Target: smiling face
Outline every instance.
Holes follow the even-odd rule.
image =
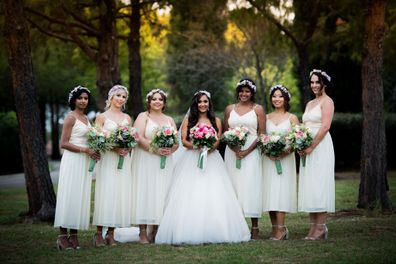
[[[125,104],[127,100],[127,93],[123,90],[121,89],[117,91],[116,92],[112,97],[111,100],[111,105],[114,107],[118,108],[122,108]]]
[[[210,106],[209,98],[204,94],[198,99],[198,110],[200,113],[204,113],[208,111]]]
[[[275,91],[272,95],[271,99],[272,105],[275,108],[284,108],[285,103],[285,99],[281,91],[278,89],[279,90],[275,90]]]
[[[75,107],[83,110],[84,108],[85,110],[88,105],[89,99],[89,95],[85,92],[82,93],[76,98],[75,103]]]
[[[311,78],[310,79],[310,86],[312,91],[315,95],[316,96],[320,96],[322,93],[323,87],[322,83],[321,83],[319,78],[316,74],[312,74]]]
[[[252,97],[252,93],[250,89],[247,87],[243,87],[239,90],[238,95],[238,97],[241,102],[245,102],[250,101]]]
[[[149,110],[158,111],[162,111],[164,109],[165,105],[164,97],[159,93],[154,93],[150,99],[149,100]]]

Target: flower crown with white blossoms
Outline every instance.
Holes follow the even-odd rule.
[[[74,94],[79,91],[82,90],[90,94],[91,93],[89,89],[85,87],[78,85],[78,86],[74,88],[74,89],[69,92],[68,102],[69,104]]]
[[[148,103],[149,97],[150,97],[154,95],[155,93],[159,93],[163,95],[166,99],[168,95],[167,94],[167,93],[160,89],[154,89],[150,91],[146,96],[146,100]]]
[[[287,88],[280,84],[278,84],[276,85],[271,87],[269,92],[271,95],[272,91],[273,91],[277,89],[281,90],[282,91],[288,95],[289,99],[291,99],[291,95]]]
[[[195,97],[196,95],[201,93],[206,95],[210,100],[211,96],[210,92],[209,92],[205,90],[200,90],[195,93],[194,94]]]
[[[313,73],[318,73],[322,75],[324,77],[330,82],[331,81],[331,77],[324,71],[316,69],[313,69],[310,73],[309,75],[311,79]]]
[[[241,81],[237,84],[236,88],[237,86],[237,88],[240,87],[247,86],[251,88],[255,93],[256,91],[256,87],[253,83],[252,81],[246,79]]]

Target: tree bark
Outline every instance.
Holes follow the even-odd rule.
[[[55,212],[56,199],[52,183],[49,172],[47,159],[45,151],[45,146],[40,121],[39,110],[36,91],[34,87],[32,62],[30,52],[30,46],[29,33],[22,2],[21,0],[4,0],[5,24],[5,35],[8,47],[8,59],[12,76],[12,83],[17,115],[19,124],[21,148],[29,205],[29,212],[32,216],[37,217],[41,220],[52,220]]]
[[[258,53],[253,49],[252,49],[254,54],[255,60],[255,67],[258,80],[258,86],[260,90],[260,94],[263,95],[262,104],[265,111],[267,114],[268,110],[266,98],[264,95],[266,94],[266,91],[264,81],[261,73],[263,69],[261,63],[260,57]]]
[[[362,134],[361,163],[361,178],[359,190],[358,207],[363,208],[373,209],[379,205],[383,211],[391,209],[390,201],[387,192],[389,188],[388,186],[386,169],[387,165],[386,156],[386,143],[384,110],[384,98],[382,74],[383,60],[383,41],[386,30],[385,23],[385,14],[386,0],[366,0],[366,6],[365,27],[363,49],[362,78],[363,129]]]
[[[132,0],[132,10],[130,20],[130,35],[128,39],[128,52],[129,56],[128,60],[129,74],[129,82],[131,98],[132,110],[132,114],[135,120],[138,114],[143,111],[142,94],[142,82],[141,77],[142,71],[140,49],[140,25],[141,27],[140,15],[141,5],[139,0]]]
[[[101,33],[97,40],[99,49],[98,50],[96,62],[97,68],[97,85],[100,95],[97,99],[97,105],[102,109],[104,108],[106,99],[107,99],[109,89],[113,86],[121,83],[118,52],[118,42],[116,24],[116,15],[115,0],[104,0],[105,7],[101,7],[101,14],[99,18],[99,30]]]
[[[309,56],[308,52],[307,47],[306,45],[299,44],[297,45],[296,43],[296,47],[298,52],[298,57],[299,59],[297,68],[299,76],[300,82],[301,91],[302,91],[300,99],[300,106],[303,111],[305,107],[305,106],[311,99],[311,92],[309,80],[309,71],[310,73],[309,64]]]
[[[58,160],[61,158],[60,151],[59,140],[60,142],[59,133],[59,103],[55,101],[51,100],[50,102],[51,118],[51,147],[52,145],[51,158],[54,160]]]

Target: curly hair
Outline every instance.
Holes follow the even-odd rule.
[[[253,102],[255,102],[256,84],[255,86],[255,82],[248,78],[243,78],[245,79],[241,79],[239,83],[237,84],[236,89],[236,99],[239,100],[239,93],[243,90],[241,89],[245,87],[248,88],[250,90],[252,95],[250,99]]]
[[[75,110],[76,103],[76,99],[83,93],[86,93],[88,96],[88,102],[87,107],[88,107],[91,100],[91,94],[89,90],[89,89],[86,88],[81,86],[78,86],[74,88],[69,94],[68,104],[70,108],[72,111]]]

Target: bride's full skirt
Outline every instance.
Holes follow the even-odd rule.
[[[207,164],[206,168],[203,170],[197,167],[199,152],[195,150],[187,150],[179,161],[174,170],[174,179],[163,218],[160,224],[156,239],[156,243],[161,244],[193,244],[235,242],[248,241],[250,238],[250,233],[241,209],[237,200],[223,161],[217,150],[208,155]]]

